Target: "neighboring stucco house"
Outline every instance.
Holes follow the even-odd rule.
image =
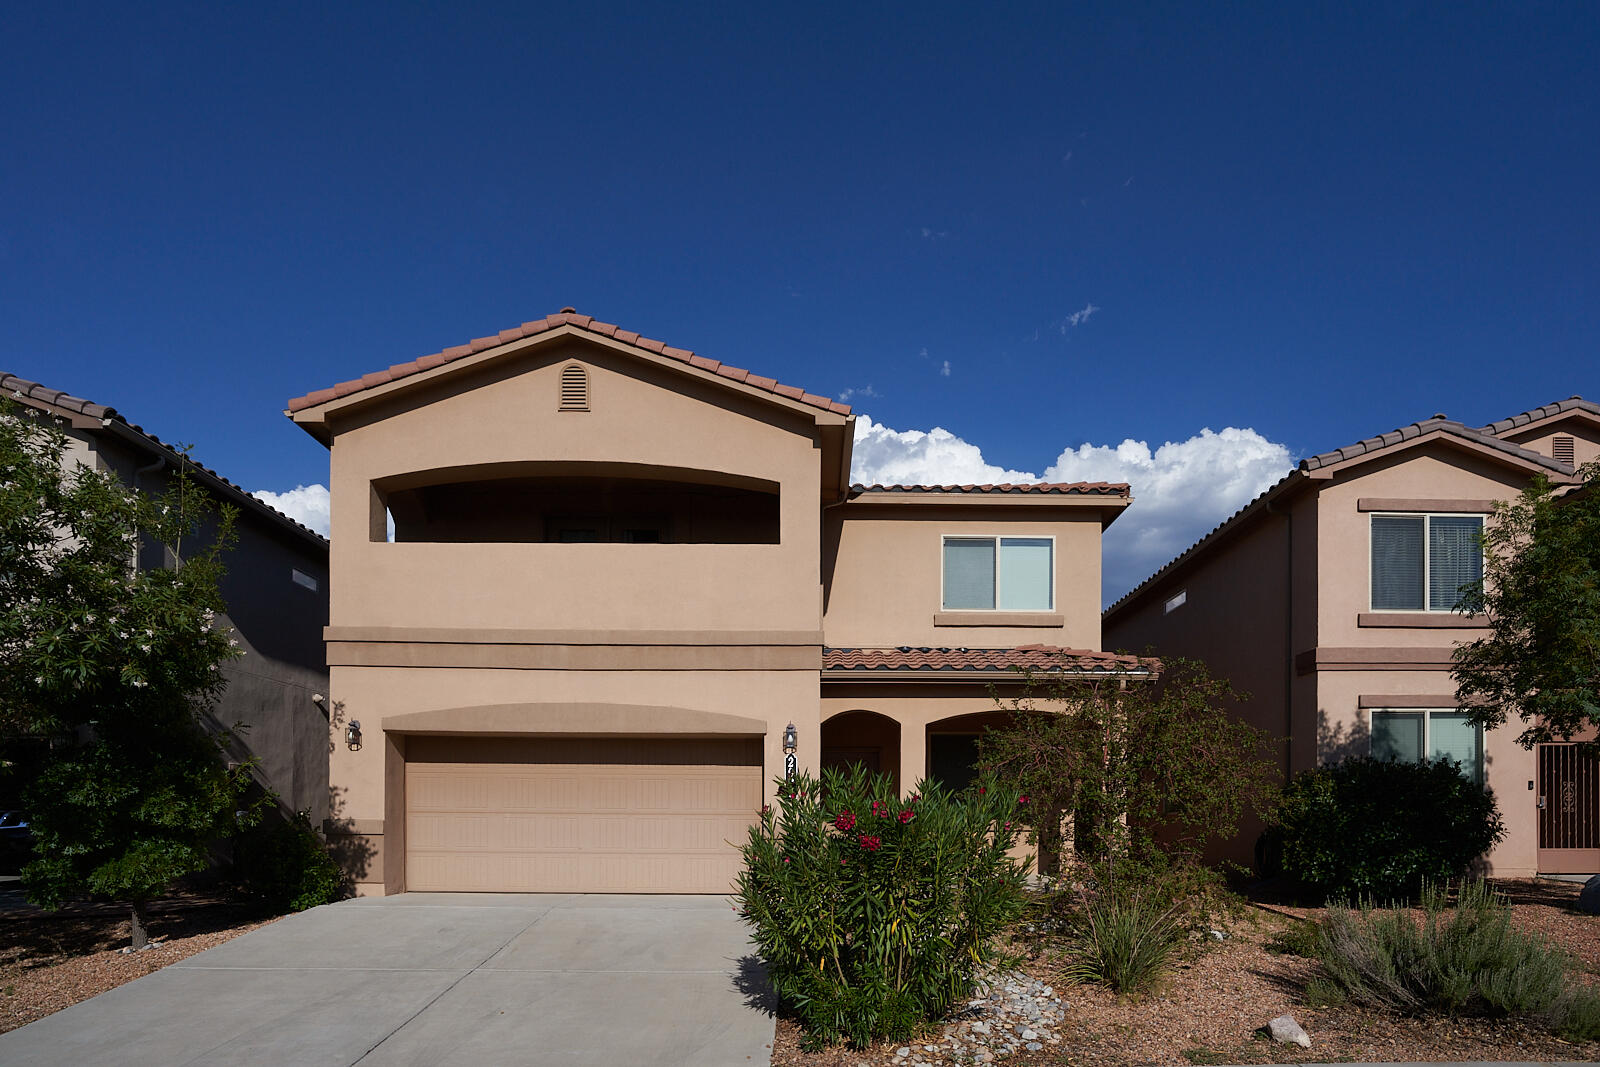
[[[1100,533],[1130,501],[1126,485],[851,486],[852,416],[848,407],[568,310],[290,401],[288,415],[331,449],[333,599],[327,638],[335,708],[330,829],[364,894],[427,890],[726,892],[738,867],[738,843],[785,769],[789,728],[796,769],[860,763],[895,775],[902,791],[930,773],[958,782],[970,773],[973,739],[995,709],[990,682],[1015,683],[1019,664],[1089,676],[1139,671],[1138,662],[1099,653]]]
[[[328,612],[328,541],[132,424],[115,410],[8,374],[0,374],[0,394],[51,417],[67,437],[66,462],[114,472],[123,482],[152,494],[164,491],[173,472],[180,467],[217,502],[238,508],[237,542],[225,557],[226,573],[220,590],[228,609],[219,621],[233,628],[245,655],[223,665],[227,688],[210,715],[219,726],[247,725],[228,752],[237,760],[258,759],[255,776],[260,786],[276,794],[284,816],[303,810],[319,823],[327,814],[328,714],[312,697],[328,693],[328,679],[321,636]],[[167,563],[160,544],[146,543],[131,566],[160,567]]]
[[[1240,714],[1287,743],[1281,750],[1286,774],[1352,755],[1406,758],[1449,756],[1495,791],[1509,834],[1488,858],[1496,875],[1600,871],[1600,776],[1567,745],[1542,745],[1533,753],[1516,745],[1517,724],[1481,734],[1457,706],[1450,670],[1453,645],[1485,634],[1484,618],[1455,613],[1458,587],[1481,576],[1480,531],[1494,501],[1511,499],[1538,473],[1557,485],[1574,483],[1576,468],[1600,455],[1600,405],[1575,397],[1478,428],[1439,416],[1305,460],[1295,470],[1107,610],[1103,621],[1107,646],[1198,658],[1252,696]],[[1233,858],[1249,861],[1253,832],[1234,842]]]

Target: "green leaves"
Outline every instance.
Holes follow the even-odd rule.
[[[1498,503],[1484,533],[1484,579],[1467,589],[1461,611],[1488,615],[1491,634],[1456,648],[1453,672],[1461,705],[1473,707],[1473,720],[1486,727],[1499,726],[1516,717],[1525,725],[1517,740],[1525,747],[1557,738],[1567,739],[1600,722],[1600,491],[1600,463],[1582,467],[1583,487],[1558,498],[1542,475],[1514,501]]]
[[[798,1015],[812,1048],[844,1040],[861,1046],[879,1038],[907,1038],[922,1021],[940,1016],[969,989],[976,969],[990,958],[988,941],[1020,914],[1027,866],[1008,855],[1019,832],[1016,795],[988,778],[957,795],[928,780],[907,800],[896,795],[890,778],[855,768],[848,772],[826,771],[820,781],[808,776],[779,784],[779,811],[765,810],[744,848],[745,867],[738,879],[735,900],[746,918],[776,992]]]

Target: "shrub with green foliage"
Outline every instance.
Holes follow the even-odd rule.
[[[1074,981],[1100,983],[1119,993],[1145,990],[1161,976],[1188,935],[1184,906],[1158,885],[1116,879],[1092,892],[1082,890],[1078,908],[1070,914],[1065,946],[1068,962],[1066,973]]]
[[[275,821],[241,838],[235,849],[235,869],[245,891],[278,912],[297,912],[341,899],[345,893],[344,877],[311,825],[307,812],[297,812],[290,821]]]
[[[748,923],[775,992],[800,1021],[806,1046],[814,1049],[846,1039],[859,1047],[880,1039],[904,1039],[969,993],[977,970],[995,957],[989,941],[1021,914],[1028,865],[1007,855],[1018,837],[1021,798],[985,777],[957,794],[931,781],[921,783],[909,799],[900,799],[890,778],[857,768],[779,783],[780,810],[764,809],[743,850],[745,867],[738,877],[735,899]]]
[[[1361,757],[1299,773],[1286,787],[1274,826],[1269,830],[1270,850],[1281,855],[1281,871],[1326,898],[1372,899],[1383,902],[1414,898],[1426,883],[1442,883],[1461,876],[1506,833],[1492,792],[1463,776],[1452,761],[1401,762]]]
[[[1317,932],[1316,954],[1332,984],[1355,1003],[1401,1014],[1518,1015],[1543,1018],[1553,1031],[1570,1040],[1600,1040],[1600,993],[1577,982],[1568,956],[1539,936],[1512,927],[1510,906],[1482,881],[1463,884],[1454,909],[1447,908],[1447,892],[1433,887],[1423,891],[1421,922],[1410,912],[1331,905]]]

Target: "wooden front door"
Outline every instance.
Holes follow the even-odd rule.
[[[1600,759],[1586,746],[1575,743],[1552,743],[1538,745],[1538,868],[1541,873],[1600,873]]]

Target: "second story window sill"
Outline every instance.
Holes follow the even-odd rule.
[[[977,627],[1026,627],[1059,628],[1064,626],[1064,615],[1059,613],[986,611],[935,612],[932,623],[937,627],[946,626]]]
[[[1485,628],[1490,624],[1486,615],[1463,615],[1452,612],[1376,612],[1358,614],[1358,628],[1411,628],[1434,629]]]

